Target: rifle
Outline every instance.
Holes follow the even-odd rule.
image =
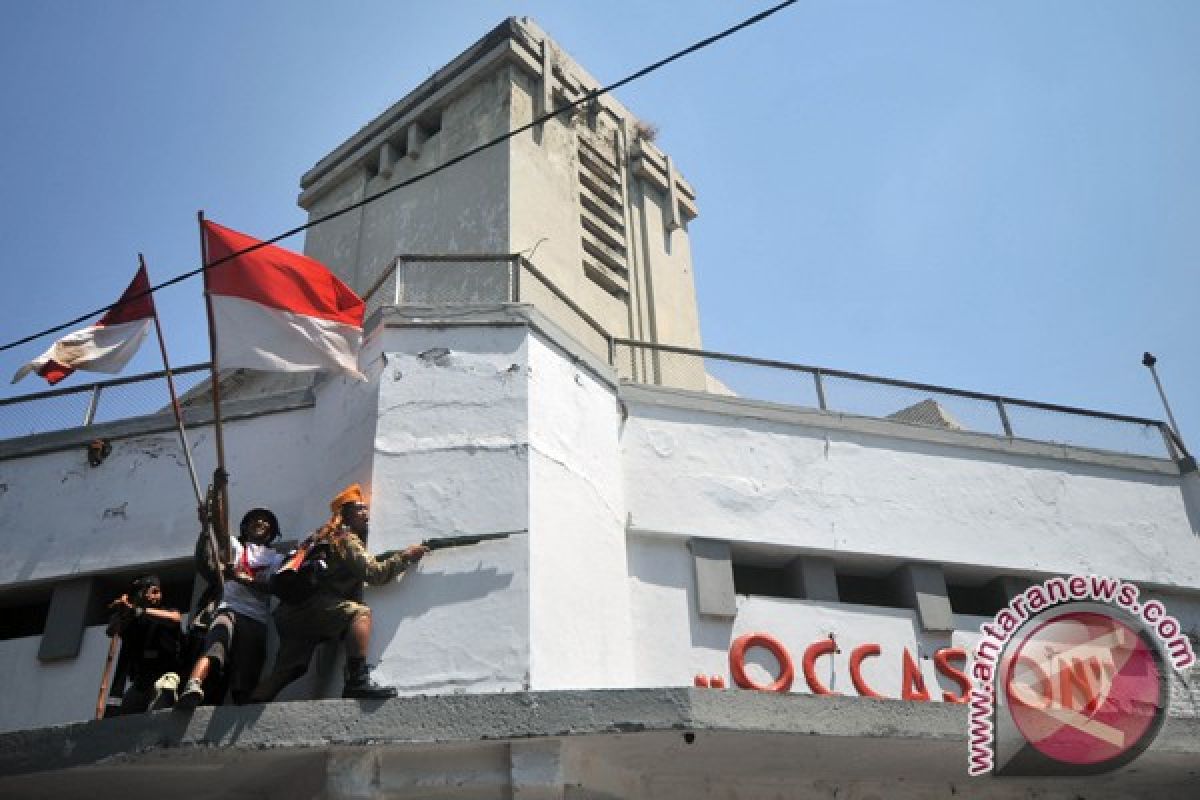
[[[525,529],[510,531],[476,534],[472,534],[432,538],[424,540],[420,543],[431,551],[478,544],[483,541],[507,538],[514,534],[526,533]],[[376,557],[383,559],[402,552],[402,550],[390,550],[382,553]]]
[[[112,674],[112,670],[120,645],[121,640],[119,635],[113,634],[111,639],[101,680],[95,711],[95,719],[102,719],[105,715]]]

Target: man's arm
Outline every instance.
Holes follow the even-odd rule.
[[[353,534],[347,534],[335,542],[334,546],[339,549],[341,556],[352,573],[365,582],[375,585],[383,584],[389,582],[406,569],[408,565],[417,561],[429,551],[421,545],[414,545],[402,551],[392,553],[380,559],[369,554],[359,538]]]
[[[122,595],[110,604],[110,608],[114,610],[114,620],[110,622],[109,629],[110,637],[114,633],[120,634],[130,621],[144,616],[171,622],[180,623],[183,617],[179,611],[171,609],[135,606],[129,600],[128,595]]]

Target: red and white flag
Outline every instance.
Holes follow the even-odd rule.
[[[271,371],[299,372],[321,370],[337,371],[365,380],[357,365],[365,303],[345,284],[318,261],[270,244],[209,269],[206,273],[217,343],[217,358],[221,368],[239,367]],[[207,220],[203,222],[209,264],[261,243],[258,240]]]
[[[19,369],[11,381],[15,383],[34,371],[53,386],[77,370],[114,374],[120,372],[137,351],[145,338],[156,313],[146,270],[142,266],[116,305],[109,310],[93,325],[72,333],[58,340],[50,349]]]

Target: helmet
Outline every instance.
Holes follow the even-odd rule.
[[[247,533],[248,527],[253,520],[261,518],[267,522],[270,531],[267,542],[269,544],[276,540],[281,534],[280,527],[277,518],[269,509],[261,508],[256,508],[247,512],[243,517],[240,524],[240,533],[239,538],[243,540]]]

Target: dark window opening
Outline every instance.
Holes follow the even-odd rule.
[[[843,574],[839,572],[836,577],[840,602],[854,604],[907,609],[909,605],[901,600],[891,578]]]
[[[752,566],[734,563],[733,572],[735,593],[745,595],[757,595],[777,597],[795,597],[790,588],[784,568],[772,567]]]
[[[443,116],[441,110],[428,112],[420,117],[417,122],[426,138],[431,138],[440,132],[442,128]]]
[[[953,613],[981,616],[992,616],[1007,604],[1008,599],[996,584],[991,583],[978,586],[947,585],[947,591]]]
[[[15,639],[41,635],[44,631],[50,603],[48,595],[44,600],[14,604],[4,603],[0,606],[0,640]]]

